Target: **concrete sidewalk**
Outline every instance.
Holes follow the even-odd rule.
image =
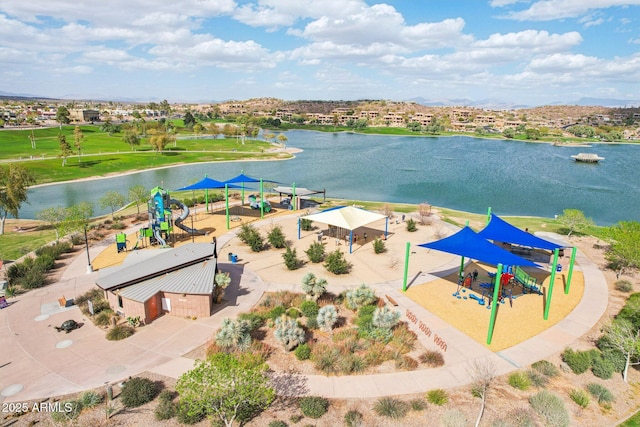
[[[210,340],[224,318],[232,317],[253,307],[266,291],[299,290],[299,285],[265,282],[253,271],[244,265],[219,263],[223,270],[231,273],[232,283],[225,293],[226,302],[211,317],[194,320],[165,315],[139,330],[131,337],[119,342],[109,342],[104,337],[104,332],[83,315],[77,307],[59,311],[42,312],[64,294],[68,298],[82,294],[93,287],[98,273],[87,273],[87,258],[84,249],[67,268],[58,283],[12,298],[10,307],[0,311],[0,401],[22,401],[61,395],[98,387],[147,371],[177,378],[192,367],[194,361],[182,356]],[[578,306],[563,320],[535,337],[508,349],[495,353],[463,334],[404,295],[399,280],[371,285],[379,295],[389,295],[397,302],[404,321],[409,311],[419,322],[407,322],[427,349],[444,351],[446,365],[439,368],[383,374],[334,377],[280,374],[274,378],[275,385],[297,383],[295,394],[305,393],[333,398],[366,398],[423,392],[435,388],[449,388],[468,384],[471,379],[467,371],[473,361],[488,361],[494,365],[496,374],[501,375],[546,358],[560,351],[587,332],[600,318],[606,309],[608,292],[604,276],[590,260],[578,252],[578,263],[585,276],[585,293]],[[53,327],[68,319],[74,319],[84,326],[70,334],[58,333]],[[219,248],[224,248],[236,235],[231,230],[218,238]],[[439,272],[457,268],[460,262],[458,258],[436,267]],[[92,258],[113,241],[105,241],[89,249]],[[429,336],[419,329],[420,322],[432,331]],[[280,393],[288,393],[292,386],[278,387]],[[342,286],[331,291],[337,292],[350,287]],[[427,281],[430,276],[422,273],[421,280]]]

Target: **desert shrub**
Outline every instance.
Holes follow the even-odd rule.
[[[298,345],[294,352],[295,355],[298,360],[308,360],[311,356],[311,350],[308,344],[304,343],[299,345]]]
[[[8,266],[7,271],[7,276],[10,282],[14,282],[18,280],[24,276],[28,270],[32,267],[33,263],[33,258],[27,256],[22,262],[18,263],[13,263]]]
[[[410,401],[409,404],[411,408],[411,410],[416,411],[422,411],[427,408],[426,407],[426,403],[423,399],[419,398],[415,398]]]
[[[87,408],[90,409],[95,407],[101,403],[104,397],[100,394],[92,391],[85,391],[81,396],[79,400],[81,403],[83,408]]]
[[[327,332],[331,331],[338,319],[336,307],[332,305],[328,305],[320,308],[317,316],[317,320],[318,326],[322,329]]]
[[[315,317],[311,317],[307,318],[306,325],[307,328],[310,329],[318,329],[317,317],[313,316]]]
[[[619,280],[614,283],[615,289],[619,290],[619,291],[628,293],[633,291],[633,285],[630,281],[626,280]]]
[[[54,422],[64,424],[70,421],[76,420],[80,414],[83,408],[81,400],[70,400],[61,402],[60,409],[61,407],[62,411],[56,411],[51,413],[51,417]]]
[[[374,253],[379,254],[384,253],[386,250],[385,242],[381,239],[379,238],[375,238],[373,242],[373,245]]]
[[[640,328],[640,292],[631,294],[623,307],[616,317],[616,320],[621,319],[627,320],[633,324],[635,328]]]
[[[264,246],[264,242],[263,238],[260,233],[253,225],[249,224],[243,224],[240,230],[237,234],[238,238],[244,243],[251,247],[252,251],[256,252],[260,252]]]
[[[275,320],[275,328],[274,335],[277,341],[288,351],[292,351],[297,346],[305,342],[306,338],[304,330],[300,327],[295,319],[292,319],[285,315],[283,315]]]
[[[85,243],[84,236],[79,233],[75,233],[71,235],[71,241],[72,245],[80,245]]]
[[[537,425],[533,414],[529,409],[523,408],[518,408],[509,411],[503,416],[493,421],[492,427],[536,427]]]
[[[280,249],[286,247],[286,238],[282,230],[282,226],[276,225],[269,232],[267,238],[268,242],[274,247]]]
[[[327,411],[329,406],[329,401],[325,398],[317,396],[307,396],[300,398],[298,404],[301,411],[305,416],[315,419],[322,417]]]
[[[606,358],[600,353],[592,357],[592,373],[597,377],[603,379],[610,379],[613,375],[616,370],[614,363],[610,360]]]
[[[410,370],[415,370],[418,366],[418,361],[411,357],[407,355],[398,355],[395,360],[395,366],[397,369]]]
[[[356,354],[350,353],[345,355],[344,355],[339,359],[338,366],[339,371],[347,375],[351,374],[362,373],[367,368],[367,364],[364,359],[364,358]]]
[[[206,412],[195,412],[189,413],[190,405],[185,404],[179,401],[176,407],[176,418],[179,423],[184,424],[191,425],[196,424],[203,420],[206,416]]]
[[[538,388],[545,388],[550,378],[546,376],[535,370],[531,369],[526,373],[531,384],[532,385]]]
[[[127,325],[115,325],[108,330],[105,337],[109,340],[116,341],[124,339],[129,337],[134,334],[135,330],[131,327]]]
[[[296,308],[295,307],[291,307],[286,311],[286,315],[289,317],[293,319],[299,318],[301,315],[300,311]]]
[[[569,393],[570,398],[577,404],[582,407],[586,408],[590,402],[589,395],[585,390],[579,389],[572,389]]]
[[[138,407],[153,400],[158,393],[159,389],[158,385],[153,381],[147,378],[139,377],[135,377],[125,382],[120,393],[120,397],[123,405],[129,408]]]
[[[176,415],[177,409],[177,405],[173,401],[174,393],[168,390],[163,390],[159,395],[159,402],[154,411],[155,418],[158,420],[167,420],[172,418]]]
[[[550,362],[546,360],[541,360],[534,363],[530,366],[538,372],[546,376],[551,378],[559,375],[559,369],[555,365]]]
[[[350,410],[345,414],[344,419],[345,425],[348,427],[360,427],[364,425],[363,416],[363,414],[356,410]]]
[[[341,251],[337,249],[326,256],[324,265],[327,270],[332,273],[338,275],[342,274],[346,274],[350,271],[351,266],[344,257],[344,255]]]
[[[589,383],[587,386],[587,390],[598,402],[599,404],[612,403],[615,399],[613,395],[609,389],[602,385],[597,383]]]
[[[590,351],[575,351],[570,348],[566,348],[562,354],[562,358],[564,362],[568,365],[575,374],[581,374],[587,371],[591,367],[592,361],[592,357]]]
[[[435,351],[427,350],[418,357],[419,361],[429,366],[436,367],[443,366],[445,362],[444,357],[441,352]]]
[[[317,302],[308,300],[303,302],[302,302],[300,306],[300,309],[302,313],[305,317],[313,317],[317,316],[319,309]]]
[[[401,354],[405,354],[413,350],[417,339],[417,335],[412,331],[408,327],[406,323],[402,323],[397,326],[392,332],[392,336],[390,342],[390,346],[396,351]]]
[[[518,371],[513,373],[509,375],[508,379],[508,383],[513,387],[519,390],[527,390],[531,385],[530,379],[526,373]]]
[[[366,350],[364,357],[365,362],[369,366],[377,366],[381,364],[390,358],[390,352],[386,348],[386,344],[379,342],[372,342]]]
[[[340,351],[336,348],[323,345],[314,347],[312,358],[315,368],[326,374],[334,374],[338,372],[338,362],[341,357]]]
[[[52,254],[47,254],[49,253],[38,256],[35,260],[34,267],[42,271],[43,272],[47,272],[53,269],[55,265],[56,257]]]
[[[625,355],[621,352],[617,350],[613,349],[607,349],[602,352],[602,357],[610,363],[614,370],[614,372],[622,373],[624,369],[626,364],[626,359]]]
[[[282,254],[284,261],[284,263],[288,270],[295,270],[299,268],[301,264],[301,262],[297,256],[297,252],[295,248],[288,246],[286,249],[285,253]]]
[[[281,420],[274,420],[270,422],[269,421],[268,427],[288,427],[287,423]]]
[[[295,414],[290,417],[290,421],[294,422],[292,423],[297,423],[301,421],[304,417],[304,415],[299,414]]]
[[[263,326],[265,322],[265,317],[257,313],[253,312],[245,312],[238,315],[237,320],[241,320],[246,322],[250,330],[253,331]]]
[[[320,242],[313,242],[305,252],[312,263],[318,263],[323,261],[325,256],[325,246]]]
[[[118,230],[122,230],[126,228],[126,225],[123,223],[118,221],[118,222],[113,223],[110,227],[110,229]]]
[[[446,412],[441,416],[440,420],[440,424],[444,427],[460,427],[467,426],[468,422],[465,414],[461,410],[453,409]]]
[[[274,307],[266,314],[268,318],[274,321],[281,316],[286,313],[286,308],[282,305],[278,305]]]
[[[346,292],[345,304],[348,309],[354,310],[358,310],[362,307],[375,303],[377,299],[373,290],[364,283],[357,288]],[[373,311],[370,313],[373,314]]]
[[[308,298],[317,301],[321,295],[325,293],[328,285],[326,279],[316,277],[314,273],[308,272],[302,279],[302,290],[304,291]]]
[[[312,221],[313,220],[306,219],[302,218],[304,219],[300,219],[300,226],[303,231],[309,231],[313,230]]]
[[[414,232],[417,231],[417,226],[415,220],[414,220],[410,218],[406,222],[406,230],[410,232]]]
[[[252,339],[250,334],[251,330],[248,322],[240,319],[234,320],[228,318],[224,318],[218,331],[215,337],[215,341],[216,345],[224,349],[247,351],[246,350],[251,346]]]
[[[446,391],[442,389],[434,389],[426,392],[426,397],[427,401],[431,403],[436,405],[441,406],[448,403],[449,399],[448,395]]]
[[[44,272],[36,267],[37,268],[32,268],[26,272],[25,276],[20,279],[19,284],[22,288],[27,289],[34,289],[39,288],[45,285],[45,276]]]
[[[383,397],[377,401],[374,405],[374,410],[378,415],[394,419],[400,419],[406,416],[409,408],[408,404],[405,402],[396,398],[390,397]]]
[[[372,322],[374,326],[381,328],[391,329],[397,325],[399,321],[401,315],[398,310],[391,310],[386,304],[384,307],[375,309],[372,316]]]
[[[546,424],[550,426],[556,426],[561,427],[570,425],[570,417],[568,412],[565,407],[564,402],[556,395],[545,390],[543,390],[529,397],[529,401],[533,409],[544,419]]]
[[[115,314],[112,310],[108,309],[110,310],[105,310],[101,311],[97,314],[95,316],[93,319],[95,325],[104,327],[109,325],[111,321],[111,319]]]

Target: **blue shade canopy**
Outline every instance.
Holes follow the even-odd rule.
[[[241,173],[241,174],[235,177],[225,181],[227,183],[241,183],[256,182],[260,182],[262,180],[247,176],[243,173]],[[267,180],[263,179],[262,182],[268,182],[277,183],[277,181]]]
[[[538,265],[528,260],[511,253],[489,242],[480,236],[467,226],[453,235],[437,241],[418,245],[418,246],[462,256],[480,261],[488,264],[495,265],[499,264],[535,267],[539,267]]]
[[[177,189],[176,191],[191,190],[217,189],[225,188],[225,183],[206,177],[205,178],[195,183],[188,186]],[[235,185],[229,183],[227,188],[239,189],[243,187]]]
[[[563,247],[564,246],[540,238],[518,228],[506,222],[494,214],[491,214],[491,218],[489,223],[484,229],[477,233],[482,238],[490,240],[515,244],[552,251]]]

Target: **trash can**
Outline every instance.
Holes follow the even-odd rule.
[[[562,265],[560,264],[558,264],[556,270],[557,272],[561,272],[562,270]]]
[[[230,254],[230,259],[233,264],[237,263],[238,260],[237,255],[238,254]]]
[[[321,242],[323,237],[323,232],[319,232],[317,236],[318,243],[319,242]]]
[[[228,253],[228,261],[232,262],[230,261],[232,261],[232,257],[235,255],[232,253]]]

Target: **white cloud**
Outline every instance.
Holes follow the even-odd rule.
[[[535,21],[540,21],[557,20],[565,18],[575,18],[594,10],[601,9],[605,9],[616,6],[621,6],[640,5],[640,0],[540,0],[533,3],[528,9],[521,11],[508,13],[505,17],[522,21],[528,20]]]

